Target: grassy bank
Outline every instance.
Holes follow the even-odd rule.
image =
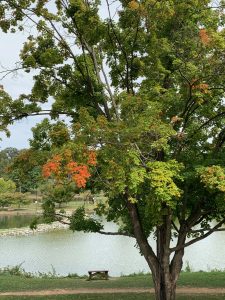
[[[107,281],[103,280],[98,280],[88,281],[84,278],[39,278],[35,277],[27,278],[23,276],[11,275],[7,273],[2,273],[0,276],[0,292],[24,291],[41,290],[62,289],[95,288],[99,289],[104,288],[104,289],[111,288],[149,288],[154,286],[150,275],[142,275],[124,276],[117,278],[111,278]],[[75,295],[33,296],[0,296],[1,300],[8,299],[6,300],[15,299],[37,299],[42,300],[46,299],[65,300],[73,300],[71,299],[80,300],[154,300],[154,296],[147,293],[139,294],[125,293],[127,294],[88,294],[88,290],[86,294]],[[180,287],[196,287],[219,288],[224,288],[225,284],[225,272],[196,272],[192,273],[182,273],[179,280],[178,285]],[[225,299],[225,295],[215,295],[205,294],[203,295],[177,295],[177,300],[214,300]]]
[[[153,287],[152,279],[150,275],[145,275],[125,276],[117,278],[111,278],[108,280],[97,280],[87,281],[86,279],[78,278],[27,278],[23,276],[17,276],[4,273],[0,275],[0,292],[34,290],[55,289],[59,288],[62,289],[91,288],[148,288]],[[193,273],[182,273],[178,282],[178,286],[202,287],[215,288],[225,288],[225,272],[195,272]]]
[[[49,296],[31,296],[33,297],[25,296],[1,296],[0,299],[3,300],[13,300],[17,299],[22,300],[32,299],[43,300],[47,299],[52,300],[154,300],[154,296],[153,295],[143,294],[106,294],[96,295],[90,294],[86,294],[84,295],[71,295]],[[220,300],[224,299],[224,295],[178,295],[176,300]]]
[[[18,205],[12,204],[10,207],[6,208],[0,208],[0,214],[4,215],[23,214],[30,214],[34,215],[38,212],[40,213],[42,210],[42,197],[38,197],[37,202],[33,195],[33,199],[31,196],[28,200],[29,200],[27,204],[21,204],[18,208]],[[57,209],[63,209],[70,212],[75,210],[79,207],[81,206],[85,206],[86,210],[89,211],[93,211],[95,204],[86,200],[85,196],[80,195],[80,197],[73,201],[67,203],[63,203],[60,207],[57,207]],[[95,201],[97,202],[101,201],[105,201],[105,197],[101,196],[95,196]]]

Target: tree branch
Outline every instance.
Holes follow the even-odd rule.
[[[225,217],[224,219],[211,229],[206,233],[182,245],[180,245],[176,247],[171,248],[170,251],[172,252],[180,250],[189,246],[203,239],[204,239],[216,231],[222,226],[223,226],[225,222]]]
[[[61,111],[43,110],[39,111],[38,111],[30,113],[22,113],[16,116],[14,116],[0,115],[0,118],[5,118],[5,117],[9,118],[8,121],[8,123],[18,120],[22,119],[23,118],[35,116],[47,115],[51,115],[52,113],[62,115],[72,116],[71,117],[75,115],[75,113],[70,112],[72,113]]]
[[[118,44],[120,49],[123,54],[124,58],[126,62],[126,76],[125,81],[126,79],[126,85],[128,86],[126,86],[128,94],[130,92],[129,79],[129,63],[128,59],[127,54],[122,45],[120,40],[117,35],[115,31],[111,14],[110,7],[108,0],[106,0],[109,17],[109,21],[112,29],[112,31]]]
[[[101,59],[101,70],[104,77],[105,82],[106,84],[107,90],[109,94],[112,104],[113,107],[116,115],[117,120],[119,120],[120,119],[118,110],[113,94],[107,77],[106,73],[104,69],[103,62],[103,58],[102,51],[100,48],[99,51]]]
[[[174,228],[176,232],[179,232],[179,230],[174,221],[171,222],[171,223]]]
[[[196,229],[198,230],[193,230],[189,231],[191,234],[194,233],[192,234],[197,233],[202,233],[208,230],[204,229]],[[225,228],[220,228],[218,229],[217,229],[213,232],[220,232],[225,231]]]
[[[134,236],[128,233],[124,232],[112,232],[98,231],[97,233],[104,235],[108,235],[119,236],[125,236],[135,238]]]

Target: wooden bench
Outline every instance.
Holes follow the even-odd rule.
[[[107,280],[108,278],[108,272],[110,271],[106,270],[95,270],[93,271],[88,271],[89,276],[88,280],[90,280],[94,278],[94,277],[98,277],[98,279],[103,279]]]

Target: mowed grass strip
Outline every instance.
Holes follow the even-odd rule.
[[[88,288],[120,288],[139,287],[143,287],[148,288],[153,287],[152,279],[150,275],[144,275],[132,277],[127,277],[111,278],[108,280],[97,280],[87,281],[86,279],[72,278],[27,278],[22,276],[8,275],[2,274],[4,275],[0,275],[0,292],[15,291],[41,290],[59,289],[65,289]]]
[[[109,280],[97,280],[87,281],[86,279],[74,278],[27,278],[22,276],[18,276],[6,274],[0,274],[0,292],[17,291],[41,290],[62,289],[90,288],[149,288],[153,287],[151,275],[139,275],[114,278],[110,278]],[[215,288],[225,288],[225,272],[195,272],[193,273],[182,273],[178,282],[178,286],[202,287]]]
[[[87,294],[83,295],[70,295],[48,296],[8,296],[4,297],[4,296],[0,297],[1,300],[17,300],[15,299],[24,300],[30,299],[43,300],[47,299],[52,300],[105,300],[154,300],[154,295],[144,294],[133,294],[127,293],[129,294],[105,294],[95,295],[91,294],[91,295]],[[224,299],[224,295],[177,295],[177,300],[220,300]]]
[[[178,281],[177,285],[182,287],[183,286],[199,287],[218,288],[224,288],[225,286],[225,272],[221,272],[217,271],[218,272],[182,272]]]

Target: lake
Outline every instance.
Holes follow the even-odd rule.
[[[19,214],[15,215],[0,215],[0,229],[18,228],[24,227],[25,226],[29,226],[34,217],[33,215],[27,214]]]
[[[33,272],[47,272],[51,271],[53,266],[57,273],[61,275],[66,275],[69,273],[76,273],[80,275],[87,274],[87,270],[102,269],[108,269],[111,276],[118,276],[122,274],[130,274],[136,272],[149,272],[148,266],[136,247],[134,239],[122,236],[104,236],[99,234],[91,233],[72,232],[68,230],[55,231],[27,236],[0,237],[0,268],[4,267],[8,265],[13,266],[17,265],[23,262],[22,266],[26,271]],[[206,239],[195,244],[187,248],[184,259],[184,268],[188,261],[190,266],[193,271],[203,270],[206,271],[213,269],[225,270],[225,232],[217,232]],[[20,219],[20,224],[24,222],[29,224],[31,216],[22,216]],[[106,230],[116,230],[116,224],[110,223],[106,225]],[[154,248],[155,243],[153,239],[149,240]],[[14,217],[8,217],[11,223]],[[0,224],[2,224],[2,217],[0,215]]]

